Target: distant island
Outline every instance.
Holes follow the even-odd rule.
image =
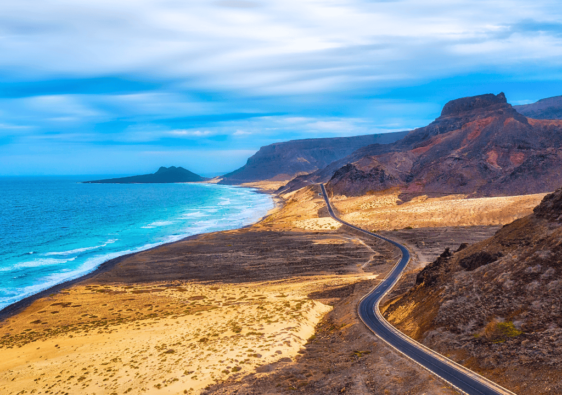
[[[172,166],[170,167],[160,167],[156,173],[150,174],[126,177],[90,181],[86,181],[83,183],[113,183],[117,184],[140,183],[171,183],[194,182],[198,182],[208,180],[208,178],[202,177],[186,169],[179,167]]]

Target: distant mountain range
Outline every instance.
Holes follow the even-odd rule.
[[[287,184],[281,191],[288,192],[311,183],[326,182],[328,191],[335,195],[355,196],[396,186],[400,187],[404,195],[433,194],[467,194],[473,196],[492,196],[525,194],[552,191],[562,184],[562,120],[540,120],[527,118],[508,104],[504,94],[495,95],[490,94],[453,100],[445,105],[440,117],[428,126],[411,131],[401,140],[385,145],[376,144],[363,147],[317,171],[297,177]]]
[[[549,98],[542,99],[535,103],[524,105],[513,106],[518,112],[524,115],[529,118],[540,119],[562,119],[562,96],[558,96]]]
[[[323,168],[333,162],[350,154],[359,148],[376,143],[381,144],[386,144],[394,142],[404,137],[409,132],[397,132],[393,133],[347,137],[308,139],[291,141],[272,144],[261,148],[258,152],[248,159],[246,165],[237,170],[223,176],[221,184],[237,184],[265,180],[278,181],[289,180],[298,175],[310,173]]]
[[[84,183],[116,183],[120,184],[137,183],[170,183],[193,182],[205,181],[207,179],[181,167],[170,166],[172,167],[160,167],[156,173],[152,174],[134,176],[128,177],[89,181]]]
[[[410,131],[361,136],[297,140],[272,144],[261,148],[242,167],[221,177],[220,184],[240,184],[248,182],[292,180],[279,192],[290,192],[312,183],[324,182],[332,195],[355,196],[399,186],[405,198],[416,195],[465,194],[473,196],[492,196],[526,194],[551,191],[562,185],[562,96],[544,99],[532,104],[516,106],[509,105],[504,94],[495,95],[489,94],[452,100],[444,106],[440,117],[427,126]],[[173,166],[168,168],[162,167],[153,174],[93,181],[88,183],[166,183],[203,181],[207,179],[182,168]]]

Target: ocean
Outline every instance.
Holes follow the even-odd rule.
[[[201,233],[238,228],[252,223],[265,215],[274,205],[272,198],[253,189],[209,184],[84,184],[76,177],[62,177],[16,178],[0,178],[0,309],[52,286],[92,272],[103,262],[122,255],[143,250]]]

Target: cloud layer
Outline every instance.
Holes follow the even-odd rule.
[[[130,1],[8,0],[0,3],[0,166],[5,175],[19,172],[24,159],[38,165],[45,160],[44,171],[63,172],[70,164],[88,166],[89,172],[105,172],[117,167],[131,173],[146,152],[198,152],[196,161],[186,156],[179,165],[208,168],[200,163],[206,152],[229,151],[237,160],[213,161],[214,171],[226,171],[244,162],[243,156],[262,145],[291,138],[372,133],[408,129],[431,120],[447,100],[466,95],[505,91],[512,102],[528,101],[561,93],[562,39],[562,9],[556,1],[313,1],[275,0],[266,2],[234,0],[213,1],[141,0]],[[127,152],[127,166],[114,155],[106,167],[95,164],[94,157],[104,152],[102,148]],[[60,147],[69,147],[83,154],[78,157],[61,157]],[[148,166],[156,166],[156,161],[142,161]],[[182,155],[170,154],[178,162]]]

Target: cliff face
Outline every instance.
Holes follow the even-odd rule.
[[[453,352],[458,361],[479,370],[501,372],[516,368],[526,378],[556,371],[559,378],[562,368],[562,188],[544,198],[532,215],[513,222],[499,230],[494,237],[470,246],[461,246],[457,252],[446,251],[418,274],[416,284],[410,291],[385,306],[387,318],[405,332],[440,352]],[[544,381],[550,389],[543,391],[539,387],[535,393],[562,393],[562,381],[554,384],[547,376]],[[512,384],[514,389],[517,381],[514,377]]]
[[[408,132],[393,133],[350,137],[297,140],[274,144],[260,148],[258,152],[249,158],[245,166],[233,172],[224,175],[221,184],[237,184],[241,183],[268,180],[273,180],[277,181],[288,180],[300,174],[306,174],[325,167],[332,162],[346,156],[361,147],[375,143],[386,144],[394,142],[405,136]]]
[[[542,99],[535,103],[525,105],[513,106],[517,111],[522,114],[529,118],[538,119],[562,119],[562,96],[557,96],[549,98]]]
[[[84,183],[122,183],[120,184],[129,183],[169,183],[192,182],[196,182],[203,181],[207,179],[181,167],[172,166],[168,168],[162,166],[156,173],[152,174],[110,179],[92,181],[88,181]]]
[[[330,182],[331,191],[334,195],[343,194],[356,196],[365,194],[369,191],[381,188],[386,189],[401,184],[399,178],[392,174],[387,172],[384,167],[377,163],[369,157],[367,157],[353,164],[348,164],[335,172]]]
[[[494,196],[526,194],[552,191],[562,183],[562,121],[528,119],[516,111],[507,103],[504,94],[494,95],[485,95],[455,100],[446,104],[441,116],[426,127],[411,131],[404,139],[386,146],[366,146],[340,161],[347,161],[355,166],[362,160],[362,172],[384,173],[393,177],[392,185],[401,186],[404,194],[420,194],[435,195],[463,193],[473,196]],[[353,184],[360,181],[354,174],[344,175],[346,171],[352,171],[352,167],[340,168],[336,178],[334,164],[322,171],[306,177],[316,182],[329,180],[327,188],[330,193],[352,196],[366,192],[383,190],[388,187],[388,179],[383,177],[379,183],[372,178],[367,189]],[[372,162],[371,169],[366,163]]]

